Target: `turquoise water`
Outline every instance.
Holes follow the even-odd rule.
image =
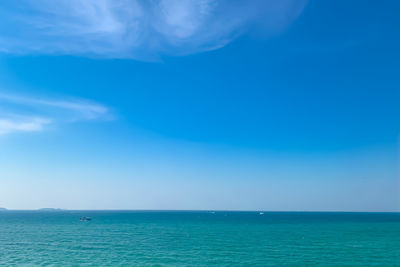
[[[291,213],[281,212],[260,214],[256,212],[193,212],[85,211],[66,211],[54,212],[32,211],[0,211],[0,266],[15,265],[33,266],[37,265],[70,266],[84,265],[89,266],[262,266],[277,265],[308,266],[313,265],[336,266],[400,266],[400,213]],[[81,216],[90,216],[93,220],[85,223],[79,220]]]

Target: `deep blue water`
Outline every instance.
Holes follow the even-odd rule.
[[[302,212],[266,212],[262,215],[257,212],[233,212],[181,211],[57,211],[53,212],[37,211],[1,211],[0,216],[0,266],[14,265],[87,266],[278,266],[286,265],[297,266],[323,265],[328,266],[400,266],[400,213],[324,213]],[[92,221],[85,222],[79,221],[82,216],[91,216]]]

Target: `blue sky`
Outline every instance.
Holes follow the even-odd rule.
[[[52,207],[75,209],[190,209],[400,211],[399,143],[400,137],[400,54],[399,1],[296,1],[226,1],[222,0],[186,1],[160,0],[151,2],[130,0],[102,1],[59,0],[56,5],[50,0],[23,0],[16,3],[10,0],[0,6],[0,206],[17,209]]]

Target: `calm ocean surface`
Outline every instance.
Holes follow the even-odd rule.
[[[64,211],[56,212],[34,211],[0,211],[0,266],[14,265],[19,266],[51,265],[60,266],[215,266],[262,266],[277,265],[308,266],[313,265],[336,266],[400,266],[400,213],[305,213],[267,212],[262,215],[257,212],[164,212],[142,211]],[[84,222],[80,221],[80,216],[90,216],[92,221]]]

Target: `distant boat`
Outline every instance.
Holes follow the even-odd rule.
[[[90,221],[93,220],[89,217],[82,217],[81,216],[80,221]]]
[[[260,215],[264,215],[264,212],[259,212]]]

